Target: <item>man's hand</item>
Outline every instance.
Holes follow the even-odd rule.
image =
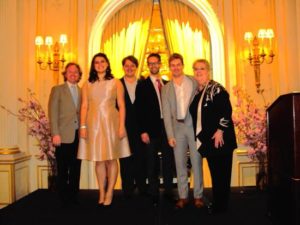
[[[60,135],[54,135],[52,138],[52,142],[54,146],[60,146],[61,144],[61,139]]]
[[[143,143],[148,144],[150,143],[150,139],[148,133],[142,133],[141,135],[141,139]]]
[[[168,142],[170,146],[174,148],[176,145],[176,139],[174,138],[169,138]]]

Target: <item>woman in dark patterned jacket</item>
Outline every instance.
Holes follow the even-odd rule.
[[[233,122],[231,117],[232,113],[232,109],[228,94],[224,87],[218,83],[210,79],[210,65],[208,61],[204,59],[200,59],[195,61],[193,65],[194,77],[198,83],[199,88],[190,106],[190,112],[192,116],[195,133],[195,139],[197,143],[197,148],[203,157],[206,157],[210,171],[212,180],[213,202],[213,212],[215,213],[227,211],[230,192],[230,188],[233,150],[238,147],[237,146]]]

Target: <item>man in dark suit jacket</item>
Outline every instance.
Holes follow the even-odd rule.
[[[142,140],[146,145],[147,174],[149,186],[148,192],[152,197],[153,205],[158,205],[159,187],[159,181],[158,172],[160,163],[159,162],[158,153],[161,152],[162,160],[162,170],[164,189],[167,197],[172,197],[174,158],[172,149],[168,144],[166,134],[164,127],[161,105],[160,89],[164,84],[160,77],[159,72],[161,64],[161,59],[159,54],[152,53],[148,56],[147,61],[150,72],[150,76],[137,85],[136,92],[136,103],[138,115],[138,122],[140,135]]]
[[[57,164],[58,194],[64,205],[77,202],[77,194],[79,190],[81,160],[77,160],[77,155],[79,139],[78,138],[79,116],[79,112],[81,100],[81,96],[80,89],[77,84],[81,77],[82,73],[78,64],[74,63],[68,63],[63,73],[65,82],[64,84],[58,85],[52,88],[49,100],[49,105],[48,105],[51,130],[52,137],[52,141],[56,149],[55,153]]]
[[[140,194],[145,194],[146,190],[146,181],[145,158],[145,153],[144,146],[142,142],[138,131],[137,118],[136,108],[135,103],[135,93],[137,84],[140,82],[136,77],[136,72],[138,65],[138,61],[133,55],[125,57],[122,61],[123,69],[125,74],[121,81],[124,87],[125,93],[125,103],[126,111],[125,124],[130,148],[132,155],[129,157],[119,159],[120,163],[120,168],[122,183],[122,187],[123,193],[126,198],[131,197],[133,193],[136,186]]]

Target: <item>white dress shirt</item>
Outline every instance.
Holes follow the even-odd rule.
[[[189,80],[184,74],[184,77],[181,84],[179,85],[178,85],[174,82],[173,81],[176,96],[177,114],[177,118],[178,120],[182,120],[186,117],[192,93],[193,85],[191,80]]]

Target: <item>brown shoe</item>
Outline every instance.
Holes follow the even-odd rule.
[[[194,205],[196,208],[200,208],[204,207],[204,202],[202,198],[194,198]]]
[[[176,208],[179,209],[183,209],[185,206],[186,208],[186,206],[188,203],[188,199],[179,199],[175,205]]]

